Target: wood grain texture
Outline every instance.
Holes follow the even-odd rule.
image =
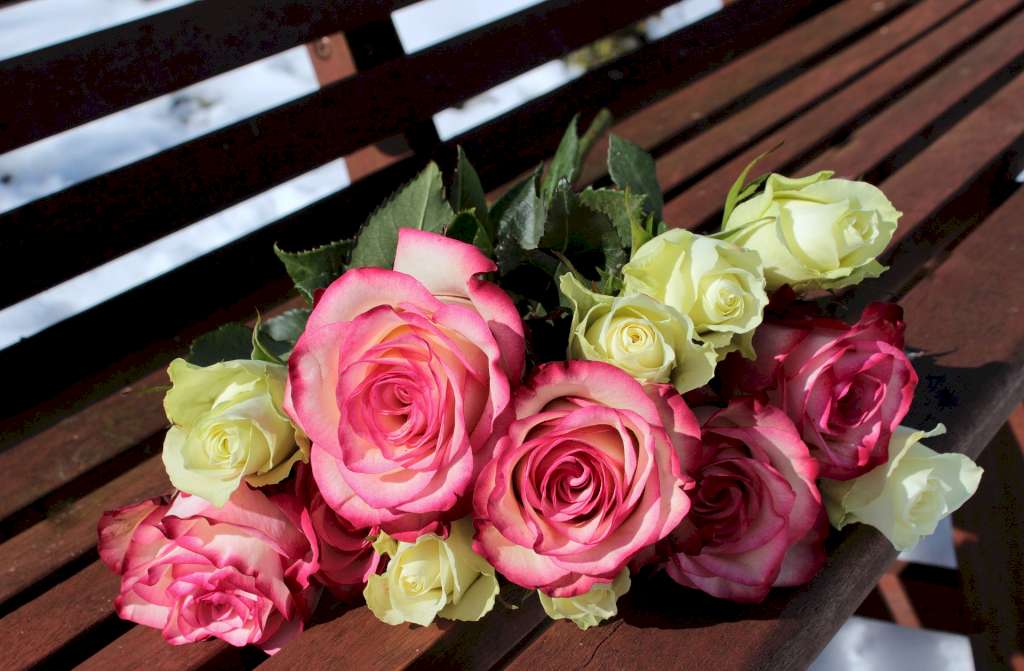
[[[1021,9],[1020,1],[975,2],[958,15],[856,79],[793,120],[775,130],[696,182],[666,208],[666,220],[718,224],[725,192],[753,157],[777,147],[757,168],[758,173],[771,169],[782,171],[795,166],[865,122],[876,111],[894,100],[898,101],[883,112],[887,118],[884,126],[874,125],[867,130],[870,140],[859,142],[854,149],[841,148],[813,162],[813,169],[834,169],[842,176],[858,176],[878,166],[910,138],[919,138],[926,127],[958,104],[959,100],[1004,68],[1009,68],[1024,52],[1024,19],[1013,14]],[[918,79],[956,55],[961,55],[919,86],[914,86]],[[694,164],[689,170],[696,175],[702,166]],[[986,31],[998,27],[997,31],[983,40]],[[801,167],[801,173],[809,173],[812,167]],[[899,96],[912,86],[906,99]],[[703,136],[694,143],[704,143]]]
[[[97,545],[97,523],[102,513],[134,502],[168,493],[172,489],[159,456],[153,456],[70,505],[53,511],[50,516],[0,545],[0,562],[3,578],[0,582],[0,604],[62,566],[82,556]]]
[[[969,4],[963,0],[931,0],[917,4],[838,53],[818,63],[804,74],[775,89],[771,93],[694,138],[675,147],[659,158],[657,170],[659,182],[670,199],[681,189],[686,189],[682,199],[665,212],[666,221],[675,226],[691,226],[703,223],[686,209],[686,202],[704,187],[688,188],[701,174],[741,152],[778,127],[809,109],[822,99],[854,83]],[[723,202],[728,183],[718,199]]]
[[[202,669],[214,669],[243,668],[243,658],[236,648],[217,640],[182,646],[170,646],[157,630],[136,625],[94,655],[88,658],[75,668],[81,671],[110,671],[114,669],[144,669],[148,671],[196,671]]]
[[[445,633],[440,626],[421,627],[413,625],[388,626],[382,623],[365,607],[345,610],[335,618],[307,629],[298,639],[258,667],[269,670],[302,668],[311,671],[333,669],[344,667],[369,671],[400,670],[415,660],[420,653],[439,640]]]
[[[768,93],[771,85],[786,77],[787,73],[811,66],[818,59],[823,58],[845,40],[856,37],[859,32],[905,8],[910,3],[889,1],[857,0],[843,2],[784,31],[753,49],[694,82],[644,107],[638,112],[616,123],[611,131],[650,151],[679,137],[698,132],[726,114],[756,99],[758,93]],[[606,175],[607,138],[601,138],[582,167],[580,182],[587,185]]]
[[[88,408],[65,419],[48,429],[0,452],[0,472],[7,474],[0,482],[0,520],[64,484],[152,436],[167,426],[160,389],[170,383],[165,371],[161,370],[144,377]]]
[[[0,620],[0,644],[4,649],[3,664],[6,669],[26,669],[43,663],[63,646],[87,634],[113,615],[112,603],[118,592],[119,578],[98,560],[86,568]]]

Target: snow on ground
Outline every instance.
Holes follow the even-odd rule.
[[[118,168],[317,90],[316,76],[304,46],[298,47],[204,81],[171,94],[165,95],[9,152],[0,156],[0,175],[7,176],[0,188],[0,213],[102,173]]]
[[[195,0],[32,0],[16,3],[0,10],[0,59],[4,59],[137,19],[189,3]]]
[[[840,630],[810,667],[810,671],[875,671],[891,669],[927,669],[931,671],[973,671],[974,665],[969,639],[964,636],[950,633],[907,628],[876,620],[853,616]]]

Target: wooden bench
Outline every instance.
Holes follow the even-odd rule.
[[[272,241],[292,249],[351,234],[380,200],[432,158],[450,167],[458,144],[467,149],[486,185],[496,190],[552,153],[569,117],[609,108],[617,119],[614,130],[655,154],[669,223],[701,230],[713,225],[731,181],[751,157],[785,140],[765,162],[788,174],[828,168],[877,183],[905,214],[886,260],[893,269],[856,289],[851,309],[875,299],[896,299],[904,308],[922,382],[908,424],[928,428],[941,419],[951,431],[931,444],[979,457],[988,470],[979,494],[959,517],[959,553],[970,614],[962,617],[980,669],[1003,668],[1021,656],[1023,416],[1002,428],[1024,396],[1024,192],[1014,178],[1024,167],[1024,0],[738,0],[698,23],[646,44],[458,137],[441,142],[431,123],[432,114],[653,14],[670,3],[664,0],[609,3],[549,0],[411,55],[404,55],[389,14],[410,0],[267,0],[260,2],[198,2],[0,63],[9,101],[0,110],[0,153],[283,50],[343,31],[357,71],[297,100],[0,215],[0,308],[20,300],[341,156],[401,134],[408,149],[353,185],[226,246],[0,351],[5,391],[0,424],[0,642],[4,667],[193,669],[212,668],[486,669],[651,668],[798,669],[807,666],[869,593],[896,556],[888,542],[868,526],[833,534],[826,569],[804,589],[777,590],[759,607],[718,602],[659,579],[637,583],[621,605],[622,618],[587,633],[546,619],[535,597],[478,622],[389,628],[364,609],[324,608],[315,625],[273,658],[216,642],[171,648],[155,632],[117,619],[111,607],[118,580],[97,559],[94,527],[101,511],[169,489],[158,455],[166,425],[157,388],[167,382],[162,368],[196,336],[224,322],[289,304],[288,283],[271,252]],[[582,172],[584,183],[606,180],[600,146]]]

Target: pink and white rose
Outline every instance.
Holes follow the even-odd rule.
[[[431,233],[403,228],[399,233],[394,269],[361,268],[349,270],[322,293],[290,358],[286,410],[312,441],[311,464],[323,498],[337,513],[358,528],[378,527],[399,540],[411,540],[425,532],[445,533],[445,523],[468,514],[473,486],[510,414],[511,391],[521,379],[525,354],[523,324],[508,294],[478,276],[496,270],[495,264],[472,246]]]
[[[821,466],[820,476],[838,480],[854,478],[885,462],[890,438],[910,408],[918,378],[904,351],[902,309],[895,304],[877,303],[867,306],[858,322],[851,326],[842,322],[813,315],[806,304],[788,304],[782,313],[767,318],[754,335],[753,345],[758,357],[752,363],[733,353],[718,369],[724,388],[734,393],[764,393],[770,403],[783,409],[795,424]]]
[[[319,588],[309,579],[316,569],[313,554],[305,536],[266,495],[242,483],[223,507],[217,508],[200,497],[181,493],[170,499],[151,499],[103,514],[98,525],[100,558],[121,577],[120,592],[113,605],[121,618],[160,630],[168,643],[179,645],[216,637],[234,646],[257,645],[271,655],[301,631],[319,596]]]
[[[571,597],[586,593],[594,584],[611,583],[636,553],[666,536],[680,523],[691,505],[686,491],[693,483],[680,467],[681,454],[699,448],[697,420],[671,385],[643,386],[622,370],[605,363],[586,361],[543,364],[515,397],[515,421],[498,443],[494,457],[479,477],[475,494],[476,534],[474,548],[511,581],[528,588],[537,588],[552,597]]]
[[[692,502],[690,513],[658,549],[667,555],[665,565],[668,573],[677,583],[707,592],[713,596],[741,602],[760,602],[773,586],[791,586],[806,583],[818,572],[824,560],[822,526],[824,520],[821,496],[815,482],[819,468],[791,421],[781,410],[748,397],[732,401],[726,409],[702,408],[695,411],[703,419],[701,451],[686,453],[690,457],[683,467],[696,478],[697,486],[690,494]]]

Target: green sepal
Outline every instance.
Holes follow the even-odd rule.
[[[728,191],[721,224],[724,227],[736,205],[753,195],[760,187],[768,177],[770,173],[766,173],[761,175],[748,184],[744,184],[748,174],[756,164],[769,154],[781,147],[782,142],[755,157],[741,172]]]
[[[281,364],[286,362],[299,337],[304,330],[311,311],[307,309],[291,309],[263,323],[261,315],[257,314],[256,324],[252,331],[252,359]]]

